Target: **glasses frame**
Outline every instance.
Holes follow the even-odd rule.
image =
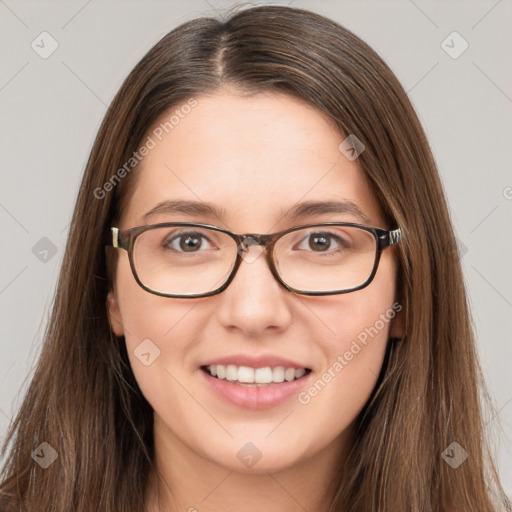
[[[362,289],[371,283],[376,273],[379,264],[382,251],[387,248],[399,242],[402,238],[402,232],[400,228],[389,230],[364,225],[356,223],[336,222],[319,223],[296,226],[277,232],[269,234],[258,234],[254,233],[236,234],[224,228],[208,224],[187,222],[168,222],[134,227],[122,231],[117,227],[110,227],[109,237],[106,246],[127,250],[132,273],[137,283],[148,292],[160,296],[172,298],[198,298],[212,296],[220,293],[226,289],[234,278],[243,259],[242,253],[252,244],[245,244],[248,239],[254,240],[256,244],[263,247],[268,266],[272,274],[279,284],[287,290],[301,295],[318,296],[341,294],[348,293]],[[141,282],[136,272],[133,254],[134,245],[138,236],[147,231],[159,228],[181,226],[205,228],[223,233],[231,237],[237,243],[237,255],[232,271],[224,283],[215,290],[199,294],[170,294],[157,291],[148,287]],[[372,271],[366,281],[359,286],[343,290],[327,291],[318,291],[308,292],[291,287],[281,279],[274,263],[273,251],[276,243],[281,237],[289,233],[308,228],[330,226],[343,226],[359,228],[372,234],[376,241],[376,252]]]

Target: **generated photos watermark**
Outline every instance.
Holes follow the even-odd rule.
[[[191,97],[187,102],[179,108],[175,109],[166,121],[160,123],[157,127],[153,129],[151,135],[148,135],[145,141],[133,155],[100,187],[94,189],[93,194],[95,198],[101,200],[105,198],[108,192],[114,190],[118,183],[130,173],[142,160],[153,149],[164,139],[165,135],[169,134],[191,111],[192,109],[198,105],[198,101]]]
[[[377,336],[396,315],[396,314],[402,310],[402,305],[396,301],[386,312],[379,315],[379,319],[375,321],[373,325],[362,330],[352,342],[349,349],[345,351],[342,355],[338,355],[336,359],[320,377],[306,390],[299,393],[298,400],[301,404],[306,405],[324,389],[349,363],[367,345],[369,340]]]

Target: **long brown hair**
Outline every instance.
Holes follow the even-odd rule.
[[[424,133],[408,97],[392,72],[371,48],[345,28],[317,14],[300,9],[266,6],[232,12],[226,19],[201,18],[183,24],[160,40],[132,70],[108,109],[90,155],[76,203],[52,311],[38,363],[21,408],[11,426],[3,448],[5,460],[0,491],[13,510],[50,511],[142,512],[145,507],[145,491],[153,463],[153,411],[141,393],[129,365],[124,339],[111,333],[105,300],[110,286],[103,234],[119,217],[137,169],[115,174],[131,159],[153,124],[167,109],[227,86],[251,93],[274,91],[300,98],[329,115],[342,135],[355,134],[366,146],[358,160],[374,189],[387,222],[402,229],[404,240],[396,247],[399,262],[398,291],[404,310],[405,338],[391,342],[377,388],[357,419],[357,439],[337,479],[332,511],[444,511],[487,512],[512,509],[502,489],[487,446],[482,405],[485,394],[454,234],[437,169]],[[443,460],[442,452],[455,441],[470,455],[456,470]],[[58,459],[45,470],[30,455],[44,441],[58,453]]]

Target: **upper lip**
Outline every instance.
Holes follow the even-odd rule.
[[[265,354],[257,356],[254,356],[246,354],[233,354],[225,357],[221,357],[209,360],[203,364],[203,366],[220,365],[227,365],[231,364],[237,366],[245,366],[254,368],[258,368],[282,366],[286,368],[293,368],[297,369],[304,368],[308,368],[306,365],[277,355]]]

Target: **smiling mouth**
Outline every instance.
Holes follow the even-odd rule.
[[[220,380],[226,380],[241,386],[264,387],[285,382],[291,382],[299,379],[309,374],[312,370],[308,368],[296,368],[280,366],[256,368],[245,366],[238,366],[230,364],[231,365],[214,365],[202,366],[201,369],[210,376]]]

